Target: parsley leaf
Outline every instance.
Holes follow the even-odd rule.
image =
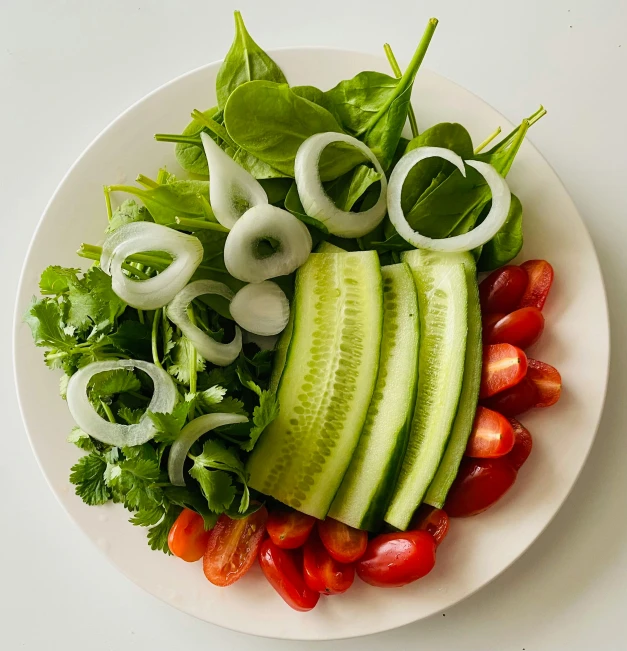
[[[68,291],[71,283],[76,281],[80,270],[73,268],[64,268],[60,266],[50,266],[43,271],[41,276],[39,285],[41,293],[45,295],[60,295]]]
[[[268,391],[261,391],[259,395],[260,399],[259,405],[254,408],[253,415],[253,426],[250,431],[249,440],[241,445],[242,449],[248,452],[252,451],[257,441],[267,426],[279,416],[279,404],[275,394]]]
[[[190,379],[190,358],[191,354],[196,354],[197,358],[196,363],[196,367],[197,371],[201,371],[205,369],[206,362],[195,350],[192,344],[188,341],[186,337],[181,336],[177,341],[170,355],[172,363],[167,370],[172,375],[180,382],[189,385]]]
[[[180,402],[174,409],[171,414],[155,413],[147,410],[147,414],[158,431],[153,440],[161,443],[172,444],[177,438],[187,419],[191,404],[188,402]]]
[[[105,460],[98,453],[90,453],[80,459],[71,469],[70,482],[76,486],[75,492],[86,503],[90,505],[105,504],[111,497],[111,493],[105,482],[104,475],[107,465]]]
[[[229,508],[235,497],[236,491],[229,474],[220,470],[209,470],[202,466],[195,463],[189,471],[192,477],[197,480],[211,510],[217,513],[221,513]]]
[[[89,393],[92,401],[98,401],[102,399],[109,398],[115,394],[133,391],[138,391],[142,388],[139,380],[131,370],[121,369],[111,370],[96,374],[92,379],[90,383]]]
[[[130,425],[139,423],[145,412],[141,409],[132,409],[126,405],[122,405],[118,410],[118,417],[125,421],[126,423]]]
[[[134,200],[130,199],[123,202],[113,213],[106,232],[111,233],[126,224],[143,221],[152,221],[146,208],[137,204]]]
[[[38,301],[34,299],[23,319],[30,327],[36,346],[48,347],[57,351],[71,352],[77,343],[76,338],[68,334],[64,330],[63,316],[60,305],[56,301],[49,299],[45,299]]]

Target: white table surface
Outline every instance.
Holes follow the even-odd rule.
[[[627,604],[626,431],[627,351],[626,338],[627,146],[627,3],[623,0],[422,0],[350,1],[240,0],[157,1],[3,0],[0,4],[0,261],[5,298],[0,322],[3,360],[1,371],[3,427],[0,467],[0,649],[91,650],[224,649],[369,651],[382,648],[472,651],[580,651],[627,649]],[[382,635],[337,643],[295,643],[264,640],[233,633],[190,618],[149,596],[116,572],[69,520],[46,485],[29,446],[18,411],[10,361],[10,336],[14,294],[24,254],[40,214],[66,170],[100,130],[131,104],[156,87],[186,71],[223,56],[231,42],[233,8],[241,9],[252,34],[263,46],[324,45],[376,52],[389,40],[401,61],[408,59],[428,17],[435,14],[441,21],[425,65],[469,88],[514,121],[530,113],[542,102],[550,112],[528,136],[559,173],[587,224],[599,254],[609,296],[612,331],[612,364],[606,409],[591,456],[569,499],[545,533],[515,565],[474,597],[428,620]]]

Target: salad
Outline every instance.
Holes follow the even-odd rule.
[[[463,125],[443,122],[420,131],[410,102],[412,87],[438,22],[431,18],[408,68],[402,73],[388,44],[385,48],[392,74],[364,71],[326,91],[310,86],[291,86],[273,59],[256,44],[235,11],[236,37],[216,77],[216,107],[192,110],[192,120],[180,134],[155,134],[156,141],[175,144],[180,171],[161,169],[155,180],[139,174],[136,185],[108,185],[103,189],[108,222],[102,245],[82,243],[78,255],[94,263],[86,270],[52,266],[42,272],[39,291],[24,317],[49,367],[62,372],[59,390],[77,424],[67,438],[85,453],[69,471],[77,495],[89,506],[118,502],[131,513],[130,524],[145,527],[150,547],[192,563],[202,559],[205,577],[216,586],[229,586],[258,562],[270,584],[295,610],[310,611],[322,596],[344,593],[357,577],[373,586],[397,588],[429,574],[453,518],[479,514],[509,491],[532,449],[531,433],[515,418],[529,409],[547,407],[559,400],[562,380],[556,368],[526,355],[546,326],[542,311],[553,281],[553,268],[544,259],[509,265],[523,247],[523,207],[505,180],[528,129],[547,112],[542,107],[502,139],[499,128],[476,147]]]

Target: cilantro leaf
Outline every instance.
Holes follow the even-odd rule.
[[[106,232],[111,233],[126,224],[143,221],[152,221],[146,208],[137,204],[133,199],[126,200],[113,212]]]
[[[88,452],[100,452],[94,441],[89,435],[80,428],[76,426],[77,427],[72,428],[70,435],[67,436],[67,441],[77,446],[78,448]]]
[[[177,438],[187,419],[191,404],[188,402],[181,402],[176,405],[171,414],[160,413],[156,413],[149,411],[146,412],[149,417],[158,431],[154,438],[158,442],[172,444]]]
[[[210,410],[221,403],[227,391],[223,386],[215,385],[206,390],[196,393],[194,397],[198,406],[206,410]]]
[[[240,400],[230,396],[226,396],[220,403],[216,410],[225,413],[230,413],[244,415],[249,416],[244,407],[244,403]]]
[[[119,418],[120,418],[130,425],[139,423],[145,412],[141,409],[132,409],[126,405],[122,405],[118,410],[117,414]]]
[[[168,536],[171,528],[177,518],[183,509],[177,506],[168,506],[161,521],[156,525],[152,527],[148,530],[148,542],[151,549],[161,551],[171,556],[168,544]]]
[[[126,508],[133,511],[138,510],[148,510],[161,503],[163,498],[161,489],[153,485],[160,479],[160,470],[158,461],[140,458],[123,460],[116,468],[111,470],[108,485],[112,490],[114,500],[123,503]]]
[[[89,393],[92,400],[98,401],[105,398],[109,398],[115,394],[133,391],[138,391],[142,388],[139,380],[131,370],[119,369],[110,371],[105,371],[97,374],[91,379]]]
[[[167,368],[168,372],[172,375],[179,381],[185,384],[189,384],[190,380],[190,355],[195,353],[197,357],[196,364],[197,371],[201,371],[205,369],[206,362],[195,350],[192,344],[188,341],[186,337],[181,336],[177,341],[170,355],[172,361],[171,365]]]
[[[77,280],[77,276],[80,272],[80,269],[70,268],[66,268],[59,266],[50,266],[42,272],[39,285],[41,293],[47,295],[60,295],[68,291],[71,283]]]
[[[132,320],[124,320],[119,326],[116,331],[109,335],[109,339],[113,346],[122,352],[135,358],[152,361],[151,327],[146,323],[143,324],[138,321]]]
[[[34,300],[23,318],[30,328],[36,345],[50,348],[57,351],[71,352],[77,343],[76,338],[64,332],[63,316],[60,305],[52,299]]]
[[[202,466],[195,463],[189,471],[192,477],[197,480],[211,510],[217,513],[221,513],[228,509],[232,503],[236,494],[236,490],[228,473],[220,470],[209,470]]]
[[[257,441],[267,426],[278,417],[279,411],[279,404],[275,393],[267,391],[261,391],[259,405],[254,408],[253,415],[253,426],[250,431],[250,439],[240,447],[244,450],[248,452],[252,451]]]
[[[163,518],[165,511],[161,505],[156,505],[150,508],[137,511],[129,520],[133,525],[144,526],[144,527],[158,524]]]
[[[80,459],[71,469],[70,482],[76,486],[75,492],[86,503],[90,505],[105,504],[111,497],[111,493],[105,482],[104,475],[107,465],[105,460],[98,454],[93,452]]]

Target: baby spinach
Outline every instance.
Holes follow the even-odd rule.
[[[513,194],[509,213],[506,222],[496,236],[483,246],[477,265],[479,271],[490,271],[498,268],[510,262],[522,249],[523,241],[523,231],[522,227],[523,209],[520,200]]]
[[[328,183],[325,188],[327,193],[338,208],[344,211],[351,211],[360,199],[368,190],[373,184],[377,184],[381,179],[381,174],[374,169],[362,163],[346,174],[333,181]],[[378,198],[378,191],[375,200]]]
[[[280,83],[287,83],[285,76],[278,66],[257,44],[252,38],[245,27],[240,11],[235,11],[235,21],[236,31],[234,41],[219,70],[216,80],[216,92],[219,109],[224,108],[231,93],[240,85],[253,80],[265,80]]]
[[[341,119],[334,103],[327,93],[324,92],[316,87],[308,85],[303,86],[295,86],[291,87],[292,92],[305,99],[324,108],[334,116],[337,122],[341,124]]]
[[[197,143],[187,142],[177,142],[175,150],[176,157],[180,166],[188,172],[202,176],[208,176],[208,169],[206,157],[199,138]],[[204,130],[204,126],[198,119],[193,119],[183,131],[183,136],[197,136]],[[216,121],[220,114],[218,107],[214,107],[202,113],[207,117]]]

